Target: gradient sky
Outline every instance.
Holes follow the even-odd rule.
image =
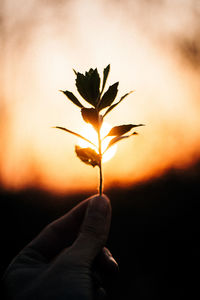
[[[199,23],[200,11],[199,1],[189,0],[126,1],[84,0],[65,1],[35,0],[7,0],[2,2],[0,24],[0,58],[2,68],[0,90],[1,103],[0,110],[1,136],[0,179],[2,184],[9,189],[21,188],[32,185],[56,191],[74,191],[88,189],[94,190],[97,186],[98,171],[80,162],[74,152],[74,146],[77,142],[76,138],[50,128],[55,125],[63,126],[75,131],[80,131],[84,123],[77,108],[60,93],[59,89],[68,89],[77,95],[73,68],[81,72],[97,67],[101,74],[105,66],[110,63],[111,70],[107,85],[120,81],[118,98],[131,90],[136,90],[108,116],[107,120],[112,126],[131,123],[145,123],[146,127],[138,129],[139,135],[119,144],[115,157],[104,164],[105,188],[116,182],[123,185],[157,176],[170,167],[185,167],[199,157],[200,135],[200,121],[199,117],[200,99],[199,73],[200,69],[200,27]]]

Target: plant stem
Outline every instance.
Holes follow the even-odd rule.
[[[99,189],[99,194],[101,197],[103,188],[103,183],[102,168],[102,161],[100,161],[99,170],[100,170],[100,174]]]
[[[103,190],[103,182],[102,167],[102,156],[101,143],[100,128],[98,130],[98,139],[99,153],[100,157],[99,170],[100,174],[99,172],[99,194],[101,197]]]

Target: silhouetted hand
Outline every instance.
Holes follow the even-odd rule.
[[[4,285],[7,299],[34,300],[47,299],[66,300],[79,299],[83,300],[98,299],[103,299],[106,294],[102,286],[102,274],[108,278],[109,274],[117,270],[117,264],[108,250],[104,247],[109,231],[111,216],[111,208],[109,200],[106,196],[94,196],[84,201],[62,217],[47,226],[29,245],[25,247],[13,261],[8,268],[4,277]]]

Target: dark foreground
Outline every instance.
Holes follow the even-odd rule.
[[[119,264],[120,273],[110,290],[110,299],[194,299],[199,297],[199,273],[200,267],[199,260],[200,252],[199,245],[200,219],[200,193],[199,189],[200,183],[200,162],[186,170],[171,170],[164,176],[134,187],[126,189],[115,189],[106,191],[112,202],[113,216],[108,246]],[[1,227],[1,275],[11,259],[47,224],[67,211],[89,195],[63,196],[53,196],[41,191],[31,190],[15,193],[6,192],[2,190],[0,193],[1,199],[0,203],[1,207],[0,213]]]

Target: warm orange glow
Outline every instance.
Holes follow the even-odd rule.
[[[193,1],[182,1],[180,15],[177,20],[177,11],[180,1],[162,1],[162,5],[157,5],[158,1],[91,1],[40,1],[24,1],[18,10],[19,0],[7,0],[1,10],[1,52],[0,61],[1,65],[0,84],[0,138],[1,142],[0,165],[0,184],[9,189],[18,189],[33,185],[59,192],[95,189],[98,181],[98,174],[97,170],[85,165],[78,160],[74,152],[74,147],[77,142],[76,137],[50,127],[55,126],[62,126],[77,132],[83,127],[84,122],[81,117],[80,109],[76,107],[59,92],[60,89],[68,89],[78,97],[75,84],[73,68],[82,73],[92,67],[97,67],[101,74],[106,64],[111,63],[111,71],[106,89],[109,85],[119,80],[119,92],[116,100],[127,92],[136,90],[106,117],[105,121],[113,126],[132,123],[143,123],[147,126],[138,129],[139,135],[118,143],[118,150],[114,156],[114,147],[110,150],[113,157],[104,165],[105,189],[115,181],[123,185],[131,184],[157,175],[171,167],[182,167],[194,161],[200,154],[200,138],[199,97],[200,93],[198,56],[200,52],[194,51],[188,46],[199,43],[199,21],[192,6]],[[78,99],[87,106],[83,99]]]
[[[92,148],[98,152],[98,141],[98,137],[96,132],[90,124],[85,124],[82,129],[81,131],[81,135],[82,135],[94,143],[97,147],[95,147],[87,142],[81,139],[78,139],[78,145],[84,148],[88,147]],[[106,137],[104,140],[104,138],[108,133],[112,127],[112,126],[105,122],[104,122],[101,128],[100,134],[101,132],[102,146],[102,153],[105,151],[112,137]],[[117,149],[117,145],[114,145],[104,153],[102,161],[105,162],[110,160],[115,154]]]

